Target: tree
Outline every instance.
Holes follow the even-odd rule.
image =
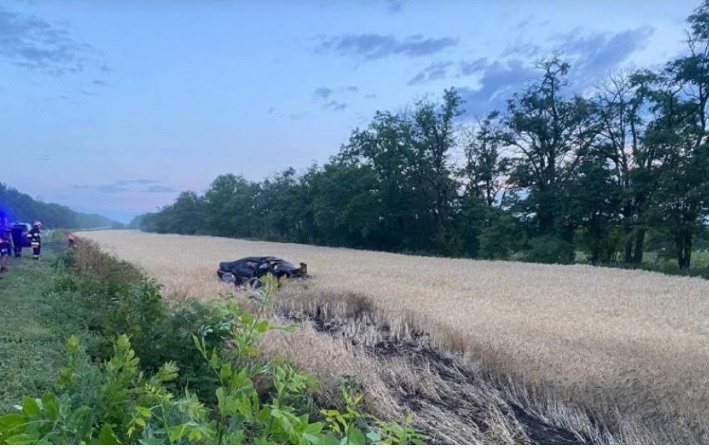
[[[598,111],[599,127],[599,141],[596,148],[598,153],[606,159],[612,172],[610,180],[618,188],[620,196],[619,213],[622,225],[624,262],[638,264],[642,263],[644,242],[647,225],[643,221],[643,215],[651,188],[642,173],[652,170],[654,159],[646,154],[646,148],[641,144],[644,130],[643,109],[643,97],[640,87],[641,79],[638,74],[615,74],[599,86],[598,92],[594,100]]]
[[[688,34],[688,54],[668,63],[660,73],[646,73],[645,94],[653,115],[643,139],[657,162],[651,175],[654,183],[650,216],[656,227],[670,238],[674,244],[674,252],[679,268],[685,270],[690,268],[694,237],[701,231],[705,221],[709,191],[709,147],[707,131],[707,120],[709,101],[709,40],[706,20],[709,15],[709,2],[705,2],[688,20],[690,27]]]
[[[254,203],[259,191],[259,185],[248,181],[241,176],[230,174],[217,176],[204,196],[206,212],[205,223],[211,233],[218,236],[241,237],[250,237],[255,235],[254,229],[256,220]]]
[[[456,199],[456,188],[449,159],[450,153],[455,144],[454,120],[460,113],[461,99],[454,89],[444,92],[443,103],[439,105],[426,100],[417,101],[412,110],[398,113],[378,112],[367,129],[354,131],[348,144],[341,151],[340,160],[370,166],[379,184],[379,199],[385,212],[380,219],[390,245],[387,250],[437,251],[447,253],[456,249],[456,242],[452,230],[453,206]]]
[[[305,242],[310,241],[308,225],[308,213],[310,209],[310,200],[307,196],[303,182],[303,178],[299,178],[294,168],[289,168],[277,174],[272,179],[267,179],[260,184],[260,190],[255,203],[256,215],[262,227],[255,230],[255,235],[271,240]]]
[[[593,142],[597,132],[592,122],[591,104],[580,96],[564,97],[563,89],[567,86],[568,64],[555,57],[537,64],[542,71],[542,77],[539,81],[508,101],[505,142],[516,150],[516,155],[510,180],[519,188],[526,189],[528,195],[523,201],[533,204],[538,233],[542,235],[558,232],[569,241],[572,223],[563,222],[559,219],[563,213],[560,199],[564,183],[575,170],[581,159]]]
[[[465,166],[459,171],[459,175],[465,179],[465,195],[481,199],[489,206],[503,203],[508,186],[508,181],[511,159],[503,154],[504,146],[504,133],[500,120],[500,115],[499,111],[494,111],[477,123],[476,127],[468,132],[467,139],[463,148],[465,159]]]

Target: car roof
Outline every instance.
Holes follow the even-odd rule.
[[[277,257],[271,256],[253,256],[249,257],[245,257],[237,260],[234,262],[242,262],[251,261],[255,262],[268,261],[283,261],[283,260]]]

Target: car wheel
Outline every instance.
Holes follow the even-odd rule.
[[[230,273],[226,272],[228,273],[221,273],[220,276],[221,281],[225,282],[234,283],[236,282],[236,277],[231,273]]]

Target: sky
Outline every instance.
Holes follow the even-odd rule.
[[[685,21],[701,0],[178,0],[0,0],[0,181],[40,200],[65,204],[79,211],[100,213],[122,222],[170,203],[183,190],[203,192],[218,175],[232,172],[257,181],[290,167],[303,170],[314,162],[322,164],[339,151],[355,127],[365,127],[378,110],[396,110],[421,97],[440,98],[445,88],[457,87],[465,101],[466,117],[477,117],[503,105],[506,98],[536,77],[533,62],[558,52],[572,64],[576,88],[586,90],[615,70],[658,66],[684,51]]]

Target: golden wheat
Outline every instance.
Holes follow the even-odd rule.
[[[307,294],[323,296],[363,295],[372,300],[390,319],[404,323],[412,319],[434,335],[443,346],[484,357],[484,361],[534,384],[542,384],[606,410],[617,406],[623,413],[635,410],[651,421],[658,406],[689,422],[709,421],[709,281],[654,273],[583,266],[565,266],[436,258],[291,244],[256,242],[221,238],[147,234],[133,231],[101,231],[81,233],[120,258],[136,264],[162,283],[168,300],[180,300],[190,296],[209,299],[232,288],[216,279],[217,262],[252,255],[277,255],[295,262],[306,261],[313,278],[307,284]]]

